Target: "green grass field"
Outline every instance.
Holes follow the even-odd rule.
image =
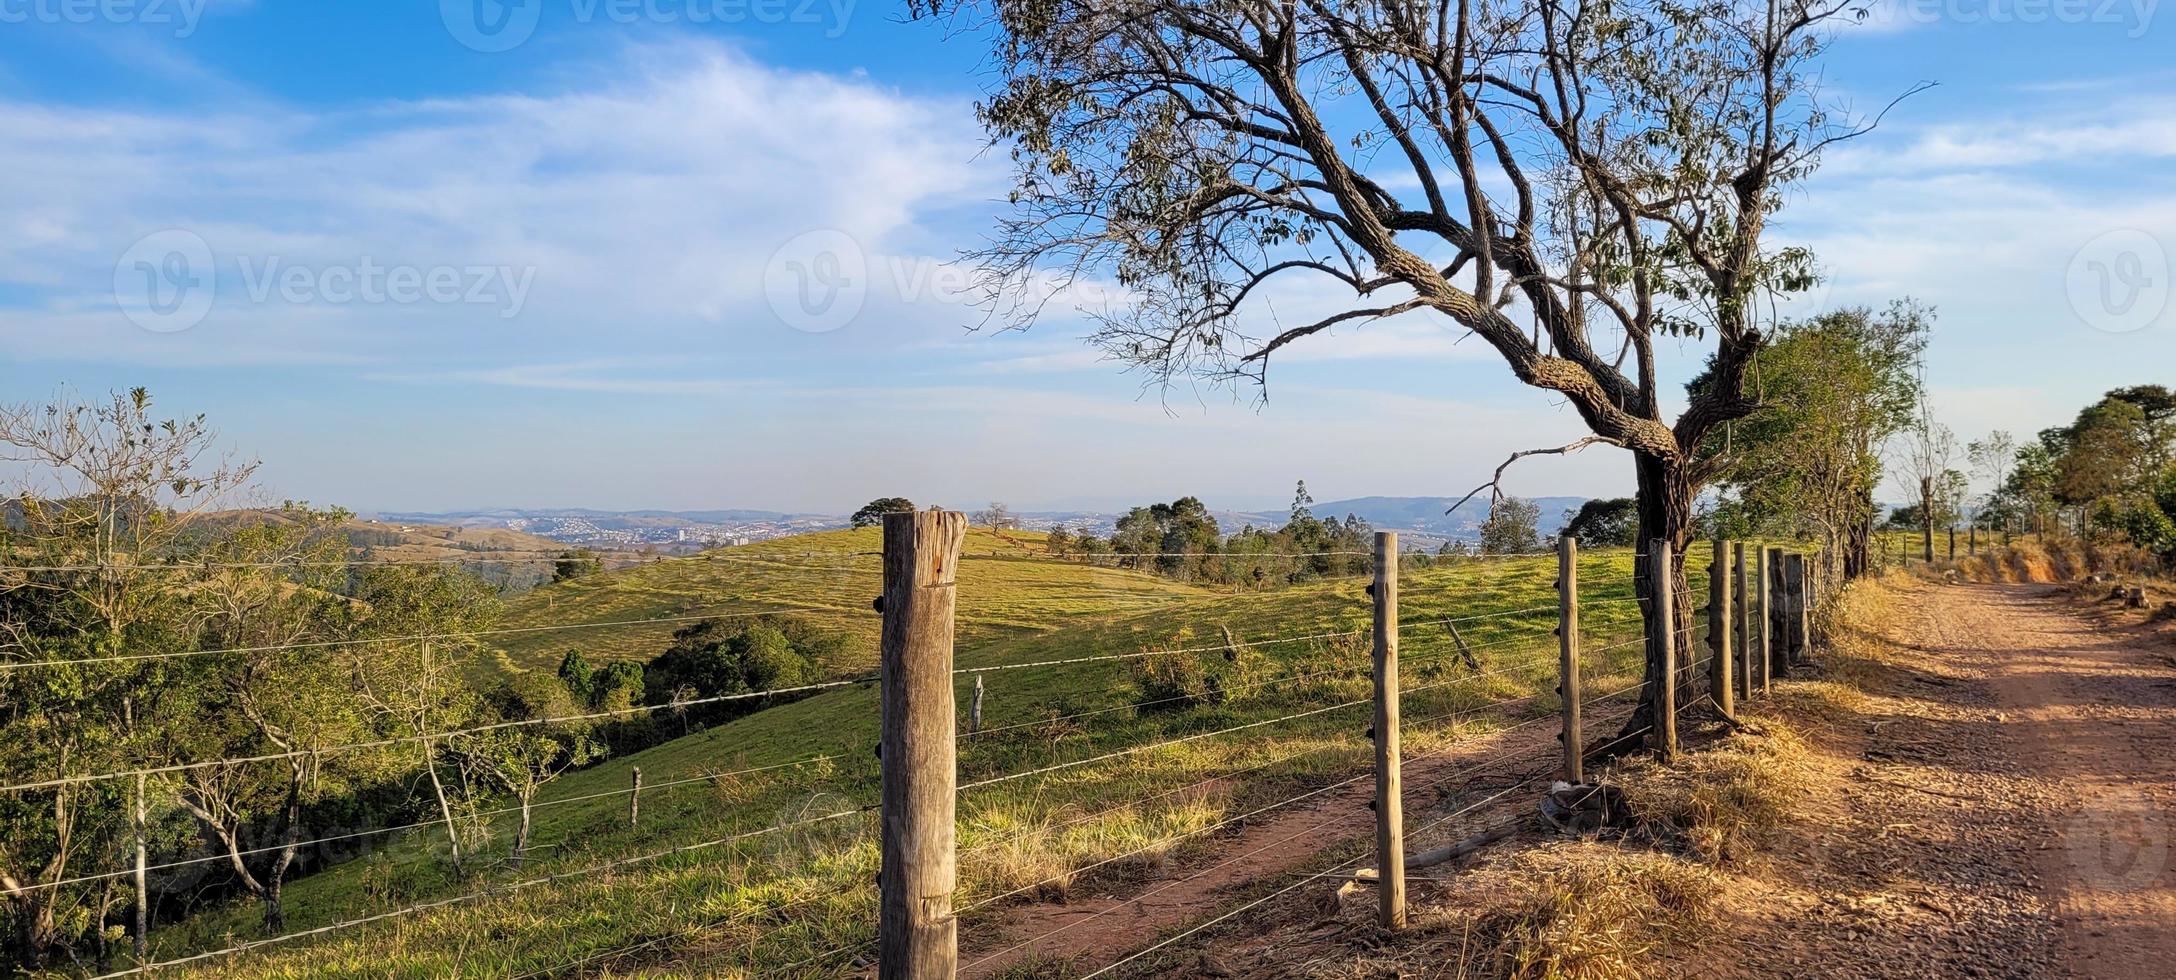
[[[304,929],[489,890],[487,896],[190,966],[221,976],[498,976],[590,970],[740,976],[783,970],[817,976],[848,972],[852,949],[874,937],[875,801],[876,692],[862,684],[833,689],[563,777],[544,790],[528,867],[486,867],[455,881],[441,859],[442,839],[433,828],[377,840],[380,850],[287,886],[289,929]],[[961,784],[1123,752],[1109,759],[963,790],[959,805],[960,907],[1015,892],[1054,893],[1087,877],[1121,878],[1215,839],[1194,833],[1242,812],[1367,770],[1367,706],[1333,707],[1368,698],[1368,604],[1360,578],[1235,594],[1044,556],[1038,535],[972,533],[960,568],[958,666],[984,668],[1222,644],[1226,628],[1245,646],[1243,682],[1225,703],[1175,710],[1141,707],[1135,658],[985,672],[985,735],[961,744]],[[1421,755],[1555,709],[1554,556],[1445,562],[1400,575],[1407,753]],[[515,622],[599,621],[731,609],[815,607],[810,616],[862,639],[854,647],[874,662],[875,532],[818,534],[605,574],[543,589],[515,605]],[[1580,576],[1592,693],[1637,680],[1637,644],[1600,649],[1639,630],[1627,551],[1583,555]],[[154,932],[155,958],[182,956],[259,936],[257,905],[241,901]],[[670,628],[578,630],[593,658],[650,656]],[[510,665],[549,667],[566,647],[564,637],[506,647]],[[645,774],[641,830],[628,830],[626,788],[635,765]],[[513,817],[499,817],[482,852],[504,856]],[[1688,578],[1705,584],[1705,548],[1688,561]],[[1448,619],[1485,674],[1463,665]],[[974,679],[956,677],[963,716]],[[654,859],[656,852],[723,840]],[[967,914],[968,931],[991,911]]]

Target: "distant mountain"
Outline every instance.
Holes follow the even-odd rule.
[[[1412,530],[1455,539],[1470,540],[1478,538],[1480,525],[1488,518],[1488,500],[1484,495],[1464,502],[1454,513],[1446,513],[1458,499],[1447,497],[1367,497],[1316,503],[1311,510],[1320,517],[1341,517],[1350,512],[1380,530]],[[1545,536],[1553,535],[1588,498],[1563,496],[1528,497],[1539,509],[1538,530]]]
[[[1465,502],[1455,513],[1446,513],[1458,499],[1447,497],[1399,497],[1373,496],[1315,503],[1310,510],[1321,519],[1341,519],[1350,513],[1380,530],[1396,530],[1420,539],[1403,543],[1413,547],[1446,540],[1478,540],[1480,527],[1489,514],[1486,496]],[[1118,514],[1069,511],[1065,512],[1031,512],[1022,514],[1024,526],[1040,531],[1057,526],[1107,536],[1114,529]],[[1546,537],[1554,534],[1588,498],[1551,496],[1530,498],[1541,511],[1536,530]],[[1259,528],[1281,527],[1289,518],[1288,512],[1219,510],[1212,507],[1211,512],[1224,532],[1230,533],[1250,524]]]

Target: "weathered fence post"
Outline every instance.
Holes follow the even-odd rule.
[[[1655,718],[1651,731],[1653,752],[1666,760],[1674,757],[1677,747],[1676,719],[1677,681],[1676,633],[1674,619],[1674,576],[1670,545],[1666,540],[1657,538],[1649,542],[1651,593],[1656,608],[1655,627],[1660,633],[1662,654],[1661,673],[1662,683],[1657,693]]]
[[[1752,572],[1757,600],[1757,609],[1753,617],[1750,655],[1757,672],[1756,689],[1763,695],[1769,693],[1771,685],[1770,671],[1772,638],[1771,621],[1771,608],[1774,601],[1774,593],[1771,589],[1768,573],[1768,550],[1756,545],[1749,560],[1755,564]]]
[[[978,736],[982,725],[984,697],[985,692],[983,675],[978,673],[974,675],[974,686],[969,716],[969,737]]]
[[[1755,677],[1754,648],[1752,622],[1754,593],[1751,587],[1751,571],[1743,542],[1734,542],[1732,546],[1734,575],[1736,580],[1734,612],[1734,629],[1737,646],[1739,695],[1740,701],[1750,701],[1754,692]]]
[[[631,786],[629,812],[629,827],[631,831],[639,830],[639,814],[640,796],[642,788],[642,775],[640,767],[631,767]]]
[[[956,760],[953,655],[956,570],[966,528],[965,514],[936,510],[885,514],[883,540],[883,591],[880,601],[882,836],[878,970],[882,980],[949,980],[956,972],[957,924],[950,905],[956,880],[955,838]]]
[[[1558,539],[1559,575],[1558,580],[1560,624],[1558,628],[1560,655],[1561,738],[1563,753],[1563,778],[1567,783],[1583,784],[1583,747],[1581,709],[1580,644],[1576,538],[1566,536]]]
[[[1711,649],[1710,694],[1719,712],[1727,717],[1735,714],[1734,681],[1732,667],[1733,646],[1731,642],[1732,604],[1730,592],[1730,572],[1727,542],[1717,537],[1713,542],[1713,556],[1710,567],[1709,644]]]
[[[135,862],[134,866],[135,920],[133,943],[134,955],[140,968],[150,963],[148,951],[148,934],[149,922],[147,872],[148,850],[148,813],[146,776],[140,772],[136,777],[134,808],[134,828]]]
[[[1766,609],[1769,640],[1769,664],[1764,676],[1764,685],[1779,675],[1787,674],[1790,663],[1790,642],[1788,626],[1790,615],[1790,591],[1788,583],[1788,562],[1786,553],[1780,546],[1767,549],[1764,565],[1771,603]]]
[[[1792,666],[1803,664],[1808,659],[1810,642],[1809,624],[1811,583],[1806,556],[1794,553],[1787,558],[1786,579],[1789,589],[1789,629],[1790,639],[1787,665]]]
[[[1957,556],[1956,551],[1957,537],[1956,528],[1952,525],[1948,530],[1947,559],[1953,562]]]
[[[1976,556],[1977,550],[1977,526],[1976,522],[1968,527],[1968,556]]]
[[[1370,590],[1373,602],[1373,650],[1375,687],[1374,738],[1376,753],[1376,853],[1378,872],[1379,924],[1385,929],[1403,928],[1406,919],[1401,774],[1398,650],[1398,540],[1396,532],[1376,532],[1374,544],[1374,579]]]

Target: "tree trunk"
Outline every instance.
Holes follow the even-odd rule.
[[[424,746],[426,767],[441,814],[451,853],[452,868],[457,878],[462,873],[462,851],[459,835],[442,780],[439,775],[436,754],[432,743],[426,742]]]
[[[1683,584],[1684,553],[1694,531],[1693,508],[1694,490],[1681,463],[1642,455],[1636,457],[1639,560],[1635,563],[1634,586],[1642,608],[1642,628],[1647,640],[1644,686],[1638,706],[1617,737],[1597,750],[1600,755],[1615,756],[1637,749],[1646,730],[1655,723],[1662,682],[1677,683],[1680,704],[1690,703],[1694,660],[1689,632],[1682,630],[1666,637],[1659,628],[1661,612],[1655,598],[1672,603],[1675,623],[1693,623],[1690,596]],[[1648,543],[1658,538],[1673,549],[1669,582],[1654,582],[1652,563],[1645,559]],[[1665,643],[1676,643],[1677,677],[1664,679]]]
[[[47,889],[36,892],[26,893],[17,899],[18,949],[21,965],[30,972],[41,972],[48,964],[52,945],[57,929],[52,903],[47,896]]]
[[[283,879],[279,874],[269,875],[262,893],[264,927],[269,935],[277,936],[285,932],[286,926],[281,896]]]
[[[529,843],[532,829],[531,812],[534,788],[519,793],[519,823],[510,862],[513,868],[518,869],[522,866]]]
[[[1923,542],[1923,560],[1930,564],[1935,560],[1934,541],[1933,480],[1922,476],[1921,483],[1922,524]]]

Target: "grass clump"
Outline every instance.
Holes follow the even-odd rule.
[[[1621,780],[1632,809],[1651,838],[1678,847],[1708,863],[1740,862],[1761,850],[1766,839],[1789,819],[1797,804],[1811,792],[1808,749],[1798,735],[1779,720],[1765,719],[1759,732],[1738,730],[1704,751],[1684,756],[1672,767],[1638,762]]]
[[[1623,851],[1603,845],[1579,845],[1525,855],[1511,863],[1508,876],[1522,883],[1499,910],[1486,914],[1476,925],[1476,934],[1493,948],[1496,975],[1511,980],[1638,980],[1651,975],[1653,954],[1707,924],[1713,910],[1717,886],[1713,871],[1666,854]]]

